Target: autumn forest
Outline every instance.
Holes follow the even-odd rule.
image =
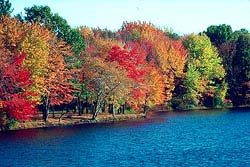
[[[95,120],[100,113],[108,113],[113,115],[131,113],[145,113],[151,110],[155,110],[160,106],[169,110],[184,110],[198,108],[216,108],[245,106],[249,104],[250,100],[250,32],[243,28],[239,30],[233,31],[230,25],[223,24],[219,25],[212,25],[202,32],[195,34],[180,35],[169,29],[161,28],[146,22],[124,22],[119,30],[113,31],[107,29],[91,28],[84,26],[74,28],[69,25],[66,20],[46,6],[34,6],[25,8],[25,14],[12,15],[12,7],[8,0],[1,0],[0,7],[0,119],[0,128],[5,129],[17,121],[30,121],[40,115],[44,121],[48,121],[51,112],[73,112],[78,115],[91,114],[91,119]]]

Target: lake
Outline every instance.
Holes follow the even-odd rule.
[[[90,167],[108,167],[117,166],[121,167],[158,166],[217,166],[250,166],[250,109],[238,109],[236,110],[208,111],[199,111],[172,113],[173,112],[162,112],[151,115],[149,119],[137,121],[128,121],[105,124],[99,124],[85,125],[70,127],[39,129],[4,132],[0,133],[0,167],[48,167],[52,166],[61,167],[73,167],[77,166]]]

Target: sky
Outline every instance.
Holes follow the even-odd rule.
[[[250,29],[250,0],[10,0],[14,9],[13,15],[22,12],[24,15],[24,8],[33,6],[34,5],[48,5],[51,9],[53,13],[57,13],[68,21],[69,24],[73,27],[84,26],[106,28],[113,30],[118,30],[124,21],[144,21],[149,22],[160,28],[168,28],[179,34],[185,34],[203,32],[207,27],[211,25],[228,24],[232,26],[233,30],[238,30],[242,28]]]

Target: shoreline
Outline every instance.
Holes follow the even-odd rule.
[[[97,120],[91,120],[92,115],[90,114],[84,114],[80,116],[73,114],[66,115],[62,118],[60,122],[59,121],[60,114],[55,114],[55,118],[51,114],[47,122],[43,122],[41,114],[40,114],[35,118],[31,121],[23,122],[17,122],[14,126],[9,129],[1,130],[0,128],[0,132],[11,131],[30,129],[52,128],[55,127],[64,127],[77,125],[96,124],[108,123],[125,121],[129,121],[146,119],[146,115],[143,113],[116,114],[115,118],[110,114],[104,113],[100,113],[96,119]],[[186,112],[198,110],[209,110],[238,109],[249,109],[250,107],[250,106],[239,106],[237,107],[233,106],[229,106],[227,107],[210,108],[204,107],[198,107],[190,109],[177,110],[167,109],[161,109],[159,108],[156,110],[147,111],[149,118],[152,113],[163,112]]]
[[[212,108],[206,107],[196,107],[192,108],[180,109],[158,109],[159,112],[165,112],[169,111],[178,112],[185,112],[199,110],[216,110],[231,109],[250,109],[250,105],[241,105],[239,106],[233,106],[217,107]]]
[[[0,132],[11,131],[21,130],[28,129],[52,128],[55,127],[64,127],[78,125],[92,124],[96,124],[107,123],[124,121],[137,120],[141,120],[146,118],[146,115],[142,113],[137,113],[133,114],[117,114],[114,119],[114,117],[110,114],[101,114],[95,119],[97,120],[91,120],[91,114],[83,114],[82,116],[74,115],[68,115],[62,118],[60,122],[59,121],[59,116],[57,113],[54,118],[51,115],[46,123],[41,118],[43,117],[39,116],[32,121],[22,122],[16,122],[14,126],[9,129],[4,130],[0,130]]]

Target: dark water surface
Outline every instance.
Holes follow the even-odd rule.
[[[214,167],[221,166],[250,166],[250,110],[226,110],[222,111],[198,111],[178,113],[158,113],[151,116],[153,118],[147,120],[94,125],[89,125],[61,128],[55,128],[31,130],[24,130],[0,133],[0,167],[12,166],[23,167],[48,167],[52,166],[61,167],[82,166],[107,167],[114,166],[125,167],[129,166],[133,167],[142,166],[210,166]]]

